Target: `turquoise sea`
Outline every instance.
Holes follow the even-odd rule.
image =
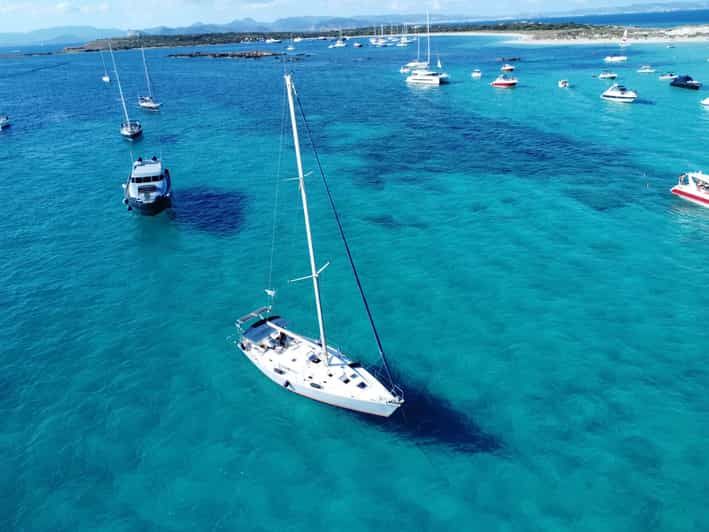
[[[146,51],[163,113],[142,116],[146,137],[132,145],[120,139],[117,86],[102,84],[100,60],[95,53],[0,60],[0,111],[13,117],[13,127],[0,133],[0,190],[6,206],[0,220],[0,531],[403,530],[707,531],[709,413],[707,343],[709,213],[669,194],[679,172],[709,167],[706,141],[709,113],[698,104],[709,93],[673,89],[656,77],[668,69],[709,82],[706,44],[634,45],[627,65],[617,66],[621,81],[641,94],[634,106],[601,101],[605,83],[593,77],[617,46],[534,47],[486,37],[439,37],[433,45],[454,81],[446,87],[408,88],[398,70],[416,48],[327,50],[325,42],[299,43],[304,59],[290,64],[398,383],[404,387],[408,404],[395,417],[384,421],[342,411],[288,394],[268,381],[232,346],[235,318],[265,303],[284,96],[282,62],[167,58],[168,49]],[[329,338],[368,365],[378,364],[376,349],[316,172],[308,180],[318,262],[333,261],[321,278]],[[296,330],[317,334],[310,285],[286,281],[307,274],[308,267],[291,140],[286,136],[282,152],[273,283],[279,291],[276,308]],[[123,207],[121,185],[129,171],[132,151],[134,156],[162,154],[173,176],[174,210],[154,218],[138,217]],[[115,54],[131,103],[144,86],[138,51]],[[499,67],[497,56],[521,56],[516,91],[494,90],[487,85]],[[634,73],[642,63],[656,66],[655,76]],[[305,170],[316,170],[311,152],[306,149]],[[559,78],[571,79],[572,90],[557,89]],[[483,81],[469,78],[475,67],[483,69]]]

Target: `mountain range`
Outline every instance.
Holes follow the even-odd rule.
[[[0,47],[35,45],[76,44],[98,39],[112,37],[123,37],[138,33],[157,35],[167,35],[242,32],[313,32],[364,27],[395,24],[419,24],[426,19],[424,14],[392,14],[386,15],[343,17],[321,16],[308,16],[281,18],[272,22],[260,22],[251,18],[237,19],[224,24],[211,24],[197,23],[183,27],[172,27],[162,26],[130,30],[111,28],[101,29],[89,26],[72,26],[48,28],[24,33],[0,33]],[[547,13],[526,13],[511,17],[505,17],[504,20],[564,16],[581,16],[604,14],[629,13],[704,9],[709,8],[709,3],[703,2],[678,2],[670,4],[655,3],[633,4],[620,7],[588,8],[565,12]],[[465,22],[501,20],[502,17],[479,17],[471,15],[431,14],[431,21],[436,23],[455,22]]]

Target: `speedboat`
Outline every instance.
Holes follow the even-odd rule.
[[[9,116],[5,115],[0,115],[0,130],[4,129],[10,126],[10,120]]]
[[[700,104],[704,106],[709,107],[709,97],[708,97],[701,100]]]
[[[110,83],[110,76],[109,78],[108,74],[104,74],[101,79],[103,83]]]
[[[471,73],[471,77],[475,79],[480,79],[482,76],[482,72],[478,69],[474,69]]]
[[[659,80],[673,80],[677,78],[678,76],[677,74],[670,72],[666,73],[665,73],[659,76]]]
[[[515,67],[512,65],[508,63],[502,66],[500,70],[503,72],[511,72],[515,70]]]
[[[274,44],[283,42],[281,40],[281,39],[272,38],[268,38],[265,40],[265,44]]]
[[[489,84],[493,87],[500,88],[514,88],[518,83],[517,78],[511,77],[505,76],[507,75],[502,74]]]
[[[648,65],[642,65],[637,71],[637,73],[655,73],[656,71],[652,66]]]
[[[449,83],[449,77],[447,73],[424,69],[418,69],[412,71],[406,79],[406,82],[411,84],[430,85],[439,85]]]
[[[622,85],[617,84],[613,84],[611,87],[602,93],[601,98],[612,101],[627,103],[631,103],[635,101],[638,96],[636,92],[628,89]]]
[[[144,160],[140,158],[133,163],[131,173],[127,182],[122,185],[124,190],[124,198],[123,202],[127,205],[129,210],[134,210],[141,214],[148,215],[156,215],[171,206],[171,180],[169,170],[163,167],[161,160],[154,156],[149,160]]]
[[[362,46],[363,45],[359,42],[354,42],[353,45],[353,47],[357,48],[361,48]]]
[[[686,75],[682,75],[677,77],[671,81],[670,85],[676,87],[688,89],[693,90],[697,90],[701,87],[701,83],[695,80],[690,76]]]
[[[617,74],[613,72],[606,71],[602,71],[598,76],[598,79],[615,79],[617,78]]]
[[[298,43],[303,41],[303,38],[301,37],[295,37],[293,40],[294,43]]]
[[[671,190],[672,193],[685,200],[704,207],[709,207],[709,176],[701,172],[688,172],[679,176],[678,183]]]
[[[158,111],[162,104],[154,100],[152,96],[141,96],[139,98],[138,105],[143,109],[153,111]]]
[[[558,87],[561,88],[569,88],[570,86],[570,84],[568,80],[564,79],[558,81]]]
[[[124,137],[131,140],[135,139],[142,135],[143,131],[142,125],[140,121],[136,120],[129,120],[122,123],[120,129],[120,134]]]
[[[626,62],[628,58],[627,56],[623,55],[612,55],[604,57],[604,62],[609,63],[617,63]]]

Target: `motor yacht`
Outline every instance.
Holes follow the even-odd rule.
[[[638,96],[636,92],[628,89],[622,85],[614,84],[612,86],[602,93],[601,98],[612,101],[627,103],[631,103],[635,101]]]
[[[677,185],[671,188],[671,192],[681,198],[692,203],[705,207],[709,207],[709,176],[701,172],[688,172],[679,176]]]
[[[606,71],[602,71],[598,76],[598,79],[615,79],[617,78],[617,74],[613,72]]]
[[[673,80],[677,78],[678,76],[677,74],[670,72],[663,74],[659,76],[658,80]]]
[[[127,182],[123,184],[124,196],[124,202],[130,210],[134,210],[143,215],[156,215],[171,206],[171,180],[169,170],[163,167],[161,160],[154,156],[147,161],[140,158],[133,163],[130,175]]]
[[[682,75],[677,77],[671,81],[670,85],[675,87],[693,90],[697,90],[703,85],[698,81],[694,80],[691,76],[686,75]]]
[[[518,83],[518,79],[513,77],[509,77],[504,74],[502,74],[489,84],[493,87],[500,88],[514,88]]]
[[[275,44],[283,42],[281,40],[281,39],[272,38],[268,38],[265,40],[265,44]]]
[[[604,62],[607,63],[617,63],[626,62],[628,58],[627,56],[623,55],[610,55],[612,56],[607,56],[604,58]]]
[[[481,70],[477,69],[474,69],[471,73],[471,77],[474,79],[479,79],[482,77],[482,73]]]
[[[637,71],[637,73],[655,73],[656,71],[652,66],[648,65],[642,65]]]

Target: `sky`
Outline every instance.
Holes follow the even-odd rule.
[[[138,29],[156,26],[186,26],[196,22],[211,23],[224,23],[239,18],[249,17],[266,22],[289,16],[315,15],[336,16],[419,13],[428,9],[433,13],[490,16],[565,11],[584,8],[631,4],[633,0],[503,0],[476,2],[461,0],[179,0],[0,0],[0,32],[22,32],[49,27],[78,25],[105,28]]]

